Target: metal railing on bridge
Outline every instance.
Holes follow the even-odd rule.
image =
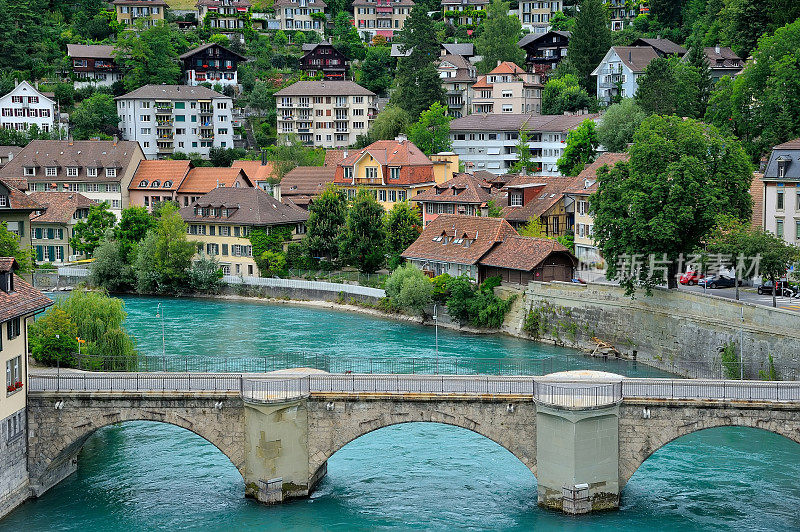
[[[398,375],[330,374],[267,377],[242,374],[148,373],[129,373],[52,372],[30,374],[29,393],[46,392],[236,392],[246,400],[266,402],[297,398],[315,394],[367,395],[372,394],[401,395],[412,394],[516,397],[527,396],[546,404],[570,408],[591,408],[603,406],[627,399],[787,402],[800,402],[800,382],[729,381],[669,379],[646,379],[555,381],[550,378],[480,375]]]

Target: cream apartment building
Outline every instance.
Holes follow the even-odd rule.
[[[519,2],[517,14],[522,24],[523,29],[527,29],[530,33],[546,33],[550,27],[550,20],[555,13],[563,10],[563,2],[560,0],[554,0],[550,1]]]
[[[275,93],[277,108],[277,131],[280,136],[296,135],[304,144],[328,148],[346,147],[355,143],[356,136],[367,133],[377,112],[375,105],[376,94],[351,81],[322,80],[320,81],[299,81]]]
[[[404,24],[415,4],[412,0],[354,0],[352,4],[353,9],[354,25],[365,40],[370,40],[377,35],[385,37],[389,41],[393,40],[395,35],[404,28]]]
[[[486,75],[479,77],[477,82],[471,87],[472,97],[472,114],[514,114],[533,113],[537,114],[541,112],[541,96],[542,88],[540,74],[527,72],[513,62],[503,62]]]

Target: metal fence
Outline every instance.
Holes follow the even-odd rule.
[[[239,285],[293,289],[315,290],[352,295],[368,296],[370,297],[381,298],[385,297],[385,291],[382,289],[350,284],[290,279],[226,275],[222,280],[226,283],[232,285]]]
[[[730,381],[658,379],[625,379],[615,382],[605,380],[591,381],[557,381],[527,377],[479,375],[467,376],[445,375],[373,375],[351,374],[261,377],[238,374],[148,373],[118,373],[52,372],[30,374],[29,389],[31,393],[51,391],[94,392],[237,392],[246,400],[268,402],[303,397],[314,393],[351,395],[370,394],[402,395],[407,394],[496,396],[528,396],[545,404],[569,408],[592,408],[605,406],[623,399],[652,399],[787,402],[800,403],[800,384],[789,382]]]

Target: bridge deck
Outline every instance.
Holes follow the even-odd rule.
[[[34,372],[29,377],[29,393],[118,394],[165,392],[203,394],[239,394],[245,401],[264,402],[281,401],[311,396],[324,396],[346,398],[376,396],[409,396],[426,397],[529,399],[567,408],[588,408],[605,406],[624,400],[745,401],[764,403],[800,403],[800,382],[786,382],[626,378],[615,381],[596,379],[573,381],[540,377],[496,376],[332,374],[294,375],[169,373],[68,372],[53,373]]]

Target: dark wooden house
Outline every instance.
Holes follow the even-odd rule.
[[[526,69],[530,72],[543,73],[555,68],[562,59],[566,57],[569,41],[571,34],[569,31],[557,31],[553,30],[545,33],[540,33],[528,34],[521,39],[518,44],[526,53]]]
[[[238,84],[237,69],[240,62],[246,61],[245,57],[216,43],[207,43],[187,52],[180,56],[185,77],[186,84],[195,86],[205,82],[216,84],[236,86]]]
[[[577,266],[577,258],[565,247],[554,240],[543,238],[534,238],[519,236],[510,236],[490,250],[479,262],[479,278],[481,282],[490,277],[500,276],[503,282],[526,285],[531,281],[540,281],[544,282],[557,281],[571,282],[574,277],[574,273]]]
[[[321,73],[325,79],[342,80],[346,79],[349,68],[348,62],[343,54],[334,48],[331,43],[326,40],[320,43],[304,44],[303,49],[304,54],[300,60],[300,69],[304,71],[309,77],[314,77]]]

